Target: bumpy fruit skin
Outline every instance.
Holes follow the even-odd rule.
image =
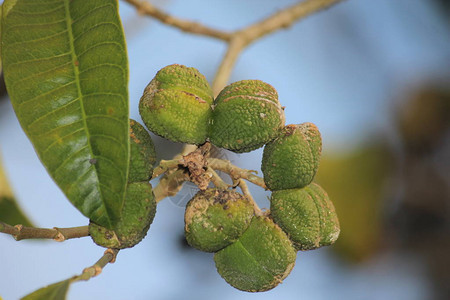
[[[279,284],[290,272],[295,264],[296,252],[291,242],[285,233],[268,217],[258,217],[254,216],[249,227],[239,240],[227,247],[215,253],[214,260],[219,274],[232,286],[240,290],[251,292],[258,292],[270,290]]]
[[[145,89],[143,95],[140,100],[139,107],[140,114],[146,126],[150,130],[156,134],[173,141],[194,144],[201,144],[205,142],[207,137],[207,130],[211,115],[211,106],[213,102],[213,95],[209,84],[206,79],[198,70],[180,65],[174,64],[161,69]]]
[[[257,80],[244,80],[230,84],[221,91],[214,103],[214,108],[209,133],[210,142],[219,147],[231,150],[235,152],[249,152],[262,146],[277,136],[284,125],[285,119],[284,112],[278,100],[278,95],[275,89],[270,85],[264,82]]]
[[[215,252],[229,245],[235,241],[243,234],[250,224],[253,214],[253,205],[243,196],[235,191],[212,188],[204,191],[200,191],[187,203],[185,214],[185,233],[186,239],[191,246],[206,252]]]
[[[309,250],[333,244],[338,238],[340,231],[339,223],[335,209],[327,194],[319,185],[313,183],[302,189],[297,189],[281,190],[273,192],[271,198],[271,215],[273,219],[289,236],[297,250]]]
[[[149,181],[152,175],[153,170],[153,166],[156,161],[156,154],[155,150],[154,145],[149,134],[145,128],[140,124],[134,120],[130,119],[130,162],[129,171],[128,182],[138,182]]]
[[[91,222],[89,226],[89,231],[92,238],[96,244],[103,247],[119,249],[128,248],[132,247],[139,243],[145,236],[154,218],[156,211],[156,204],[150,183],[144,182],[128,183],[121,219],[117,224],[113,230],[109,230],[96,224]]]
[[[268,188],[273,191],[285,189],[303,188],[312,182],[319,166],[322,147],[322,142],[320,132],[314,124],[310,123],[304,123],[297,125],[289,125],[284,128],[279,136],[265,146],[263,154],[262,164],[261,168],[264,176],[264,180]]]

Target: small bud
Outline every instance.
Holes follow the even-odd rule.
[[[270,290],[282,282],[283,279],[287,277],[295,264],[296,252],[286,234],[268,217],[258,217],[254,216],[249,227],[239,239],[239,240],[227,247],[215,253],[214,259],[218,273],[231,285],[239,290],[251,292],[258,292]]]
[[[273,191],[285,189],[302,188],[311,183],[316,173],[319,166],[322,144],[320,132],[314,124],[310,123],[305,123],[298,125],[290,125],[286,126],[278,137],[266,145],[264,149],[261,169],[264,175],[264,180],[268,188]]]
[[[205,142],[207,137],[207,129],[211,116],[211,106],[213,102],[212,91],[206,79],[198,70],[180,65],[174,64],[161,69],[145,89],[143,95],[140,100],[139,107],[140,114],[147,128],[156,134],[168,139],[172,141],[193,144],[201,144]]]
[[[242,80],[229,85],[223,89],[215,100],[209,137],[211,142],[216,146],[238,152],[249,152],[262,146],[277,136],[280,130],[284,126],[285,118],[284,113],[278,100],[278,95],[275,89],[270,85],[264,82],[257,80]]]
[[[333,244],[338,238],[340,231],[339,223],[335,209],[327,194],[319,185],[313,183],[302,189],[293,189],[281,190],[273,192],[271,198],[271,215],[273,219],[289,236],[298,250],[309,250]]]
[[[229,245],[238,239],[242,235],[249,225],[253,215],[253,205],[242,195],[234,191],[212,188],[204,191],[200,191],[187,203],[185,214],[185,233],[186,239],[191,246],[206,252],[215,252]]]

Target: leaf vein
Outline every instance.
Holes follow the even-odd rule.
[[[107,7],[114,7],[113,5],[108,3],[109,4],[102,5],[93,9],[89,11],[85,14],[80,16],[78,19],[74,19],[72,23],[73,25],[77,23],[90,15],[100,9]]]
[[[101,22],[99,23],[98,23],[94,26],[90,27],[89,29],[82,32],[82,33],[75,37],[74,35],[73,40],[74,44],[78,40],[83,36],[88,33],[104,25],[113,25],[114,28],[120,29],[117,25],[111,22]]]
[[[8,43],[8,47],[18,47],[18,45],[22,44],[39,42],[40,41],[45,41],[45,40],[53,38],[57,36],[62,35],[67,32],[67,28],[66,30],[61,31],[53,34],[41,37],[36,39],[28,40],[21,41],[13,43]]]
[[[69,65],[72,62],[66,62],[68,63],[61,64],[51,69],[41,72],[37,73],[33,73],[33,74],[27,77],[25,77],[17,81],[16,81],[12,84],[13,88],[17,87],[15,86],[22,83],[26,81],[31,79],[40,77],[40,76],[50,72],[52,72],[62,67]]]
[[[71,100],[63,105],[58,107],[55,109],[51,110],[40,116],[36,119],[31,122],[32,123],[27,124],[27,127],[31,127],[32,126],[36,123],[42,120],[47,118],[49,116],[58,112],[74,103],[78,98],[75,98]]]
[[[37,59],[25,60],[24,60],[17,62],[8,64],[8,68],[12,68],[11,67],[23,64],[28,64],[38,62],[43,62],[47,60],[51,61],[51,60],[63,57],[64,56],[68,56],[72,53],[69,52],[68,52],[57,55],[53,55],[49,57],[45,57]]]
[[[74,81],[70,82],[67,82],[69,83],[60,86],[54,89],[52,89],[42,94],[36,96],[30,99],[28,99],[20,103],[19,106],[23,105],[31,101],[33,101],[43,96],[46,96],[60,89],[62,89],[74,83]]]
[[[104,42],[97,44],[93,45],[89,47],[80,53],[78,54],[78,58],[82,57],[84,55],[89,51],[99,46],[110,44],[112,45],[116,45],[120,46],[121,49],[124,49],[122,45],[116,42],[110,41],[106,41],[108,42]]]
[[[60,136],[60,140],[66,139],[66,138],[78,133],[84,130],[81,128],[61,137]],[[43,154],[47,153],[48,150],[60,141],[56,140],[55,141],[48,145],[42,152]],[[87,147],[87,145],[83,147],[83,148]]]
[[[54,170],[53,171],[55,174],[63,167],[69,162],[71,161],[73,157],[80,154],[84,149],[89,148],[88,145],[85,145],[77,150],[77,151],[70,153],[70,155],[64,159],[58,167]]]
[[[107,66],[111,67],[114,67],[121,70],[123,74],[124,72],[125,74],[125,70],[119,65],[111,63],[103,63],[101,64],[95,65],[85,69],[82,69],[79,73],[80,75],[86,72],[90,72],[88,71],[99,69],[97,68]]]

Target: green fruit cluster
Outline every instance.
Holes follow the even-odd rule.
[[[295,263],[296,251],[288,237],[269,217],[255,216],[253,205],[242,195],[234,191],[211,188],[199,192],[190,200],[186,207],[185,216],[185,236],[190,245],[202,251],[215,252],[214,258],[218,272],[228,283],[240,290],[253,292],[264,291],[271,289],[280,283],[291,271]]]
[[[284,112],[279,102],[276,90],[268,84],[258,80],[245,80],[233,83],[223,89],[215,100],[212,91],[205,77],[196,69],[174,64],[161,69],[147,86],[140,100],[139,109],[142,119],[149,129],[156,134],[173,141],[194,144],[202,144],[209,140],[216,146],[238,152],[249,152],[262,146],[277,136],[284,125],[285,119]]]
[[[339,224],[333,204],[324,190],[318,185],[312,182],[318,169],[322,147],[321,135],[316,126],[311,123],[285,126],[284,108],[280,105],[276,90],[270,85],[258,80],[242,80],[226,86],[214,100],[208,81],[196,69],[174,64],[161,69],[146,88],[139,104],[140,113],[147,127],[156,134],[173,141],[200,145],[208,141],[218,147],[238,152],[248,152],[265,145],[261,167],[267,188],[272,191],[270,211],[264,214],[255,214],[253,202],[234,190],[211,188],[198,192],[187,204],[185,212],[185,234],[187,242],[193,247],[206,252],[213,252],[218,273],[231,285],[240,290],[252,292],[266,291],[275,287],[289,274],[295,263],[297,251],[314,249],[334,243],[339,235]],[[136,164],[149,160],[143,154],[150,156],[149,151],[141,148],[134,151]],[[146,177],[147,171],[132,176],[140,179]]]
[[[120,249],[132,247],[141,241],[145,236],[154,218],[156,211],[156,204],[153,193],[151,184],[149,182],[153,172],[153,165],[156,160],[154,145],[149,134],[142,125],[133,120],[130,120],[130,165],[129,170],[128,183],[120,221],[116,223],[113,229],[108,229],[96,224],[91,221],[89,225],[89,233],[95,243],[101,246],[109,248]]]
[[[319,166],[322,145],[320,133],[315,125],[310,122],[297,125],[289,125],[284,128],[279,136],[265,146],[261,168],[263,172],[266,185],[273,192],[270,199],[271,205],[270,209],[272,218],[288,235],[297,250],[309,250],[333,244],[337,240],[340,230],[338,219],[333,205],[326,192],[318,185],[312,182]]]

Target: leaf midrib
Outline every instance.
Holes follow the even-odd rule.
[[[78,97],[80,104],[81,111],[84,128],[87,138],[87,142],[90,155],[91,158],[94,158],[94,153],[93,155],[90,139],[91,138],[90,134],[86,120],[86,114],[83,99],[83,94],[81,88],[79,77],[80,75],[79,68],[75,62],[79,60],[76,55],[74,44],[74,38],[72,24],[72,19],[71,15],[70,10],[69,0],[64,0],[64,6],[66,14],[65,20],[66,18],[67,31],[69,38],[69,43],[71,52],[72,64],[75,76],[74,80],[76,85]],[[100,193],[102,205],[106,208],[103,197],[102,190],[100,187],[98,175],[95,165],[91,165],[94,169],[95,175],[97,179],[96,184],[97,189]],[[107,220],[109,224],[108,225],[112,226],[110,218],[108,216]],[[105,213],[109,216],[108,212],[105,208]]]

